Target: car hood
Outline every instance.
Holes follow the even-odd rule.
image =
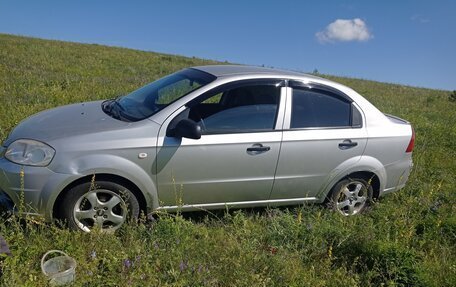
[[[112,118],[103,112],[101,106],[102,101],[97,101],[93,102],[87,102],[63,106],[41,112],[31,116],[23,121],[17,126],[14,129],[4,143],[5,146],[18,139],[23,138],[38,140],[44,142],[48,142],[60,138],[85,134],[96,133],[120,129],[128,127],[131,123],[122,121]]]

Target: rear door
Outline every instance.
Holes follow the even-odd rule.
[[[359,160],[364,151],[367,140],[367,134],[362,115],[357,106],[346,96],[331,88],[322,86],[310,86],[299,82],[291,81],[288,89],[287,87],[286,113],[284,125],[283,140],[271,199],[304,198],[313,200],[321,197],[319,193],[330,179]]]

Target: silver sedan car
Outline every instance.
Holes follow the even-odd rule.
[[[125,96],[105,101],[88,102],[64,106],[38,113],[21,122],[2,144],[0,160],[0,196],[3,206],[21,213],[43,217],[48,221],[63,218],[71,228],[88,232],[94,228],[116,230],[129,219],[138,217],[141,212],[212,209],[235,207],[297,205],[309,202],[327,203],[343,215],[353,215],[362,211],[372,199],[404,187],[411,169],[414,134],[410,122],[382,113],[358,93],[347,87],[328,80],[304,74],[257,67],[230,65],[215,65],[188,68],[153,82]]]

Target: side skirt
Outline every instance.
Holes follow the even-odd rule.
[[[181,211],[188,211],[207,210],[214,209],[237,208],[259,207],[262,206],[273,206],[294,205],[298,205],[311,202],[319,202],[319,199],[315,197],[308,197],[304,198],[282,199],[269,200],[251,201],[234,202],[217,203],[181,205],[182,206],[161,206],[156,209],[156,211],[167,211],[172,212],[180,210]]]

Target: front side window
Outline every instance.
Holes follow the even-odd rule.
[[[173,102],[203,86],[215,80],[215,76],[209,74],[195,69],[186,69],[170,75],[153,82],[123,97],[113,100],[109,100],[103,103],[103,110],[108,114],[121,120],[134,121],[142,120],[151,116],[164,108]]]
[[[204,95],[199,103],[192,105],[187,112],[190,119],[196,122],[201,126],[203,134],[238,133],[245,132],[266,131],[270,131],[274,129],[279,104],[280,94],[280,86],[272,84],[248,84],[215,91],[208,95]]]
[[[294,89],[292,99],[292,111],[290,127],[294,129],[297,128],[316,128],[339,127],[346,127],[351,126],[351,111],[352,107],[351,103],[341,98],[320,90],[302,89]]]

